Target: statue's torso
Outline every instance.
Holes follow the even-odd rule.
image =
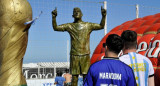
[[[90,23],[86,22],[83,22],[79,23],[69,23],[69,29],[66,30],[69,32],[69,33],[71,37],[71,50],[70,54],[75,55],[81,55],[90,54],[90,45],[89,47],[90,41],[90,34],[92,30],[91,27]]]

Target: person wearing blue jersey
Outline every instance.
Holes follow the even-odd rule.
[[[103,59],[91,65],[89,69],[85,79],[84,82],[84,86],[137,86],[136,83],[134,75],[132,68],[127,65],[119,60],[118,55],[119,53],[122,49],[124,45],[124,43],[120,36],[119,36],[115,34],[110,34],[106,40],[105,47],[105,55]]]
[[[59,71],[57,71],[57,76],[56,76],[54,85],[59,86],[64,86],[64,83],[65,79],[66,78],[62,77],[62,73]]]
[[[137,33],[133,31],[128,30],[124,31],[121,35],[121,37],[124,41],[124,46],[123,53],[124,55],[120,57],[121,62],[122,61],[128,65],[133,69],[137,84],[137,86],[154,86],[154,71],[153,66],[150,60],[146,57],[140,54],[136,53],[137,39]]]

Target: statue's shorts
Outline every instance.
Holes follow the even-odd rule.
[[[88,70],[90,66],[90,55],[88,54],[86,55],[71,55],[70,62],[70,66],[71,74],[73,75],[86,74],[87,74]]]

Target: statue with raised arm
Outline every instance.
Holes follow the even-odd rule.
[[[73,15],[74,21],[73,23],[69,23],[60,25],[57,25],[56,19],[57,13],[57,7],[56,9],[52,11],[52,21],[53,29],[56,31],[67,31],[70,35],[71,39],[71,43],[70,60],[70,68],[72,76],[72,86],[77,86],[78,76],[79,74],[83,74],[83,78],[84,80],[86,73],[87,75],[88,69],[90,66],[90,45],[89,47],[90,41],[90,33],[94,30],[99,30],[104,28],[106,15],[106,11],[105,9],[101,7],[102,20],[101,20],[100,24],[93,23],[87,22],[82,21],[82,17],[83,15],[80,8],[74,8],[73,11]]]
[[[22,72],[22,70],[23,58],[27,47],[28,37],[28,31],[31,25],[32,24],[26,24],[25,26],[25,23],[32,20],[32,9],[30,5],[27,0],[0,0],[0,86],[27,86],[27,84],[24,76]]]

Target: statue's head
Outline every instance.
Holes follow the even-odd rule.
[[[83,18],[82,17],[83,15],[81,9],[77,7],[73,9],[73,15],[72,16],[77,19]]]

